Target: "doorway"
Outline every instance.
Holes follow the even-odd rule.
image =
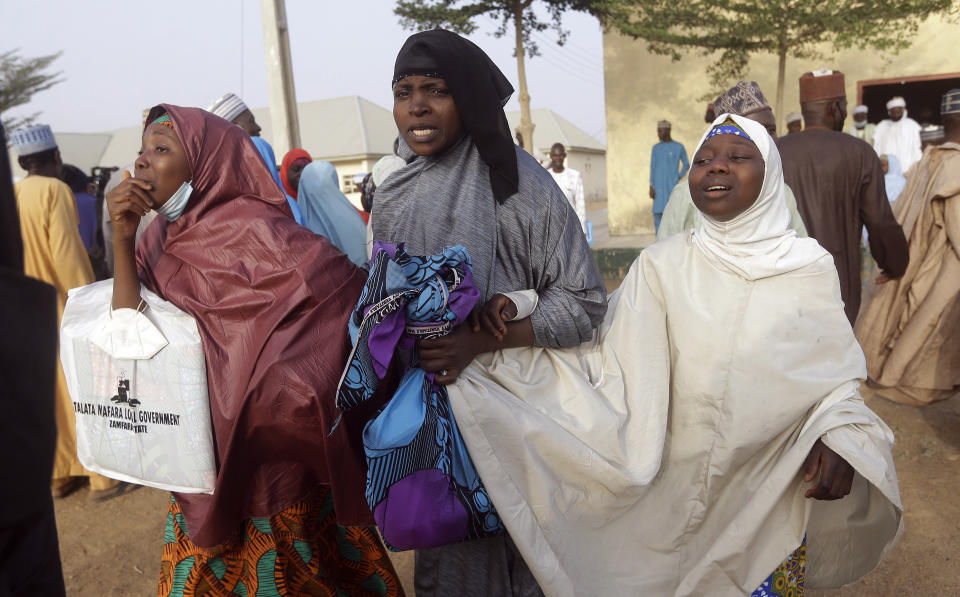
[[[941,125],[940,109],[942,96],[951,89],[960,88],[960,73],[941,74],[858,81],[857,86],[858,103],[868,106],[868,122],[878,123],[887,116],[886,104],[892,97],[899,96],[905,99],[909,116],[922,125],[930,124]]]

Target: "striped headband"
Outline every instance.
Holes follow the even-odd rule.
[[[169,114],[165,113],[157,118],[150,124],[159,124],[173,128],[173,124]]]
[[[714,127],[707,135],[705,140],[717,135],[726,134],[730,134],[739,136],[748,140],[752,140],[744,130],[732,120],[728,119],[723,123]]]

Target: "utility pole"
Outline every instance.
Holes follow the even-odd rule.
[[[530,110],[530,96],[528,92],[525,71],[525,50],[523,42],[523,12],[530,4],[530,0],[514,0],[512,10],[515,29],[515,43],[518,71],[519,95],[518,99],[521,107],[521,122],[518,128],[522,137],[522,146],[529,154],[534,155],[533,133],[535,126],[532,121]]]
[[[285,155],[290,149],[301,146],[300,135],[287,22],[284,0],[261,0],[262,17],[272,129],[272,143],[277,155]]]

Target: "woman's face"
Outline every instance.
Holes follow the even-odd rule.
[[[732,134],[720,134],[708,139],[695,154],[689,177],[689,184],[693,202],[701,212],[717,221],[729,221],[745,211],[758,199],[763,184],[765,169],[764,159],[759,150],[751,141]]]
[[[394,117],[400,133],[410,148],[418,155],[432,155],[441,153],[453,145],[459,137],[463,129],[460,114],[444,79],[421,76],[408,76],[397,82],[393,89],[394,97]]]
[[[172,128],[161,124],[152,124],[144,131],[140,154],[134,165],[136,178],[141,179],[153,185],[152,193],[159,206],[164,204],[179,188],[185,182],[191,180],[191,172],[184,149]]]
[[[298,189],[299,181],[303,170],[310,162],[306,160],[296,160],[287,170],[287,179],[292,189]]]

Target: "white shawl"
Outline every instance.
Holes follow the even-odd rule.
[[[865,372],[863,355],[844,316],[836,270],[826,252],[811,260],[812,250],[796,239],[758,238],[778,252],[787,241],[792,247],[773,260],[738,250],[724,255],[722,243],[696,241],[698,234],[674,236],[645,250],[612,300],[596,339],[575,349],[516,348],[482,356],[449,388],[454,414],[478,470],[513,539],[547,595],[748,595],[808,534],[808,586],[834,586],[851,582],[872,570],[892,546],[901,529],[902,511],[891,453],[892,433],[863,403],[856,389]],[[800,467],[814,442],[820,437],[858,470],[851,496],[831,503],[805,499]],[[739,275],[735,269],[755,267],[765,275]],[[728,223],[725,233],[739,239],[742,233]],[[773,146],[761,147],[769,164]],[[755,138],[768,138],[761,128]]]

